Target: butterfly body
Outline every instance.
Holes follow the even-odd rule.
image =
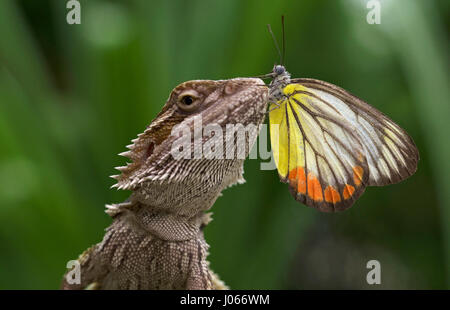
[[[289,184],[290,193],[300,202],[326,212],[340,211],[349,208],[364,191],[367,186],[381,186],[398,182],[415,173],[419,157],[417,149],[413,141],[406,132],[386,116],[360,99],[341,88],[329,83],[313,79],[291,79],[290,75],[282,65],[276,65],[271,73],[272,81],[269,86],[269,97],[271,101],[269,111],[271,142],[275,161],[281,181]]]
[[[286,71],[285,67],[280,65],[275,65],[272,74],[273,74],[273,78],[269,86],[270,92],[270,97],[278,102],[280,100],[285,97],[283,91],[284,88],[291,83],[291,78],[290,73]]]

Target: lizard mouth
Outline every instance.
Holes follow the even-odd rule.
[[[235,94],[235,98],[230,98],[230,102],[227,107],[226,112],[228,117],[226,122],[233,123],[241,123],[244,125],[252,123],[254,124],[258,124],[263,120],[267,106],[268,87],[260,78],[237,78],[229,81],[236,81],[240,86],[240,90]]]

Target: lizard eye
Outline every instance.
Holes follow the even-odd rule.
[[[197,92],[191,90],[181,94],[178,98],[177,103],[178,107],[184,111],[189,112],[194,111],[199,105],[200,101]]]
[[[185,105],[189,105],[193,103],[194,101],[194,100],[191,96],[187,95],[183,97],[182,96],[181,100]]]

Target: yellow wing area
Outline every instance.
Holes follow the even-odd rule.
[[[288,106],[287,101],[279,101],[280,107],[278,108],[271,107],[272,110],[269,115],[270,121],[270,129],[272,148],[277,168],[281,177],[286,178],[288,175],[289,171],[298,166],[303,164],[304,160],[304,146],[301,132],[299,126],[297,126],[295,117],[291,110]]]
[[[317,208],[322,211],[338,211],[349,207],[363,191],[368,179],[367,166],[362,146],[352,132],[352,128],[345,123],[345,119],[332,114],[333,109],[321,103],[309,93],[309,89],[299,84],[289,84],[283,91],[286,97],[270,107],[271,111],[269,115],[272,150],[277,168],[282,181],[288,183],[292,194],[297,200],[309,206]]]

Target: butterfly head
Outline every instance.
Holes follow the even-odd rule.
[[[270,96],[278,100],[279,100],[283,97],[283,93],[282,91],[289,83],[290,85],[290,78],[291,78],[290,74],[283,65],[274,65],[271,75],[273,79],[270,84]]]
[[[275,76],[284,75],[282,74],[286,73],[286,71],[285,67],[281,65],[275,65],[273,69],[273,73]]]

